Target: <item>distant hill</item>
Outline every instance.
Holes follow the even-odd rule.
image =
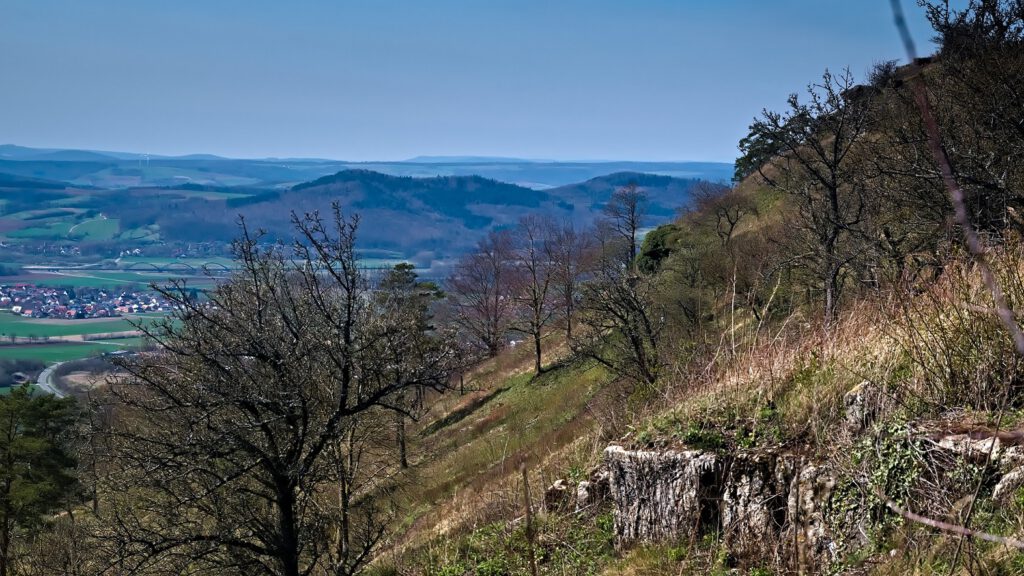
[[[422,178],[390,175],[363,169],[350,169],[287,188],[235,187],[188,183],[163,187],[138,187],[108,190],[65,187],[63,183],[17,175],[0,174],[0,198],[5,202],[0,219],[0,241],[8,230],[7,241],[69,242],[68,229],[96,217],[116,223],[116,229],[103,238],[85,238],[83,242],[98,241],[132,244],[226,242],[238,235],[237,220],[241,215],[252,229],[264,230],[272,238],[288,238],[292,235],[291,214],[319,211],[326,214],[335,201],[348,213],[358,213],[362,223],[359,234],[360,247],[411,260],[430,269],[468,250],[488,231],[514,225],[522,215],[541,213],[559,222],[572,222],[582,227],[592,223],[616,188],[635,182],[651,197],[649,225],[665,222],[689,199],[689,190],[697,180],[638,173],[615,173],[575,184],[540,190],[477,176],[441,176]]]
[[[226,201],[227,214],[239,213],[272,233],[286,233],[289,228],[289,212],[326,211],[335,200],[346,210],[358,213],[362,219],[361,244],[368,247],[391,250],[424,258],[446,258],[468,249],[488,230],[512,225],[525,214],[542,213],[562,222],[572,221],[581,226],[592,224],[615,189],[634,182],[647,192],[651,200],[651,224],[667,221],[688,201],[690,189],[698,180],[637,173],[617,173],[592,179],[582,183],[543,190],[532,189],[478,176],[451,176],[424,178],[400,177],[364,170],[347,170],[268,195]]]
[[[0,173],[0,190],[9,188],[18,189],[41,189],[62,190],[68,187],[62,182],[32,178],[15,175]]]
[[[404,161],[410,163],[440,164],[455,163],[514,163],[518,164],[525,163],[535,163],[537,162],[550,163],[555,161],[504,157],[478,156],[418,156]]]
[[[424,178],[443,176],[477,176],[537,189],[552,188],[624,171],[727,182],[733,175],[732,163],[697,162],[562,162],[476,156],[422,156],[399,162],[361,162],[300,158],[278,159],[231,159],[208,154],[196,154],[174,157],[126,152],[31,148],[7,144],[0,146],[0,172],[36,178],[64,181],[71,185],[107,188],[125,188],[181,185],[186,183],[200,185],[273,187],[282,189],[349,169],[363,169],[396,176]]]

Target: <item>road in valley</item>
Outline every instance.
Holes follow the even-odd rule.
[[[38,388],[59,398],[63,398],[65,394],[56,388],[53,382],[53,376],[55,369],[59,367],[62,363],[58,362],[47,367],[40,373],[36,384]]]

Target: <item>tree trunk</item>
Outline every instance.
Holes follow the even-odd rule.
[[[295,493],[289,481],[283,480],[278,482],[277,498],[280,538],[278,550],[278,558],[282,571],[283,576],[300,576],[299,557],[299,538],[297,532],[295,512]]]
[[[9,565],[9,553],[11,533],[10,521],[5,516],[2,527],[0,525],[0,576],[8,576],[9,572],[8,563]]]
[[[838,307],[839,277],[839,266],[834,263],[829,263],[824,285],[825,291],[825,305],[824,324],[826,332],[830,331],[835,321]]]
[[[535,352],[535,371],[536,375],[540,375],[543,371],[542,364],[542,356],[541,333],[539,328],[533,332]]]
[[[400,412],[396,412],[396,427],[397,441],[399,453],[400,465],[401,469],[406,469],[409,467],[407,457],[405,419],[405,415]]]

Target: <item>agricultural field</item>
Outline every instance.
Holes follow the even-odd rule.
[[[142,342],[141,339],[127,338],[129,339],[75,343],[0,345],[0,359],[29,359],[47,362],[60,362],[91,357],[106,352],[112,352],[140,346]]]
[[[7,233],[7,236],[14,239],[37,240],[57,240],[66,238],[73,225],[69,222],[63,221],[59,221],[46,224],[28,227],[20,229]]]
[[[130,268],[137,269],[147,267],[156,267],[165,268],[171,266],[189,266],[196,269],[200,269],[204,266],[211,266],[217,268],[223,267],[232,268],[236,267],[236,262],[230,258],[213,256],[209,257],[186,258],[166,257],[126,256],[119,259],[119,267],[126,269]]]
[[[34,319],[24,318],[8,312],[0,311],[0,341],[9,337],[30,338],[40,338],[61,337],[96,334],[106,334],[138,330],[133,323],[149,326],[162,316],[147,316],[127,317],[108,319],[87,319],[71,320],[49,319]]]
[[[116,237],[120,229],[120,219],[102,217],[83,221],[72,226],[65,235],[70,239],[94,241],[109,240]]]
[[[32,272],[12,276],[0,277],[0,284],[16,284],[21,283],[42,286],[70,288],[102,288],[119,289],[133,286],[143,288],[153,283],[160,285],[169,285],[172,279],[185,279],[190,287],[201,289],[208,289],[216,285],[216,279],[198,275],[185,275],[175,271],[161,272],[142,270],[138,271],[116,270],[69,269],[57,272]]]

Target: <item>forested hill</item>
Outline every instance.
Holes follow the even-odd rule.
[[[239,213],[271,231],[285,233],[288,229],[290,211],[304,212],[328,209],[332,202],[338,202],[346,211],[359,213],[362,221],[360,242],[369,247],[395,250],[412,255],[443,257],[464,251],[489,230],[512,225],[523,215],[540,213],[560,221],[571,221],[580,225],[593,223],[615,190],[634,183],[648,193],[652,223],[667,219],[688,200],[688,192],[697,180],[624,172],[592,179],[582,183],[545,190],[537,190],[476,176],[456,176],[425,178],[397,177],[365,170],[346,170],[339,173],[296,186],[287,191],[226,201],[228,214]]]
[[[271,237],[285,237],[291,233],[291,214],[329,210],[335,201],[348,213],[359,213],[362,221],[359,243],[362,248],[387,251],[393,258],[409,259],[428,269],[463,253],[490,230],[513,225],[525,214],[542,214],[558,221],[584,226],[592,223],[615,190],[633,183],[646,192],[650,202],[648,227],[668,221],[678,208],[687,204],[691,187],[700,180],[631,172],[619,172],[568,185],[540,190],[474,175],[422,177],[395,176],[363,169],[348,169],[286,188],[188,184],[107,189],[99,189],[22,174],[0,175],[0,224],[0,240],[30,251],[35,242],[74,244],[93,255],[116,257],[122,250],[140,248],[148,254],[176,243],[225,243],[238,235],[237,218],[242,215],[252,228],[265,230]],[[96,219],[105,220],[103,235],[69,236],[76,225]]]

